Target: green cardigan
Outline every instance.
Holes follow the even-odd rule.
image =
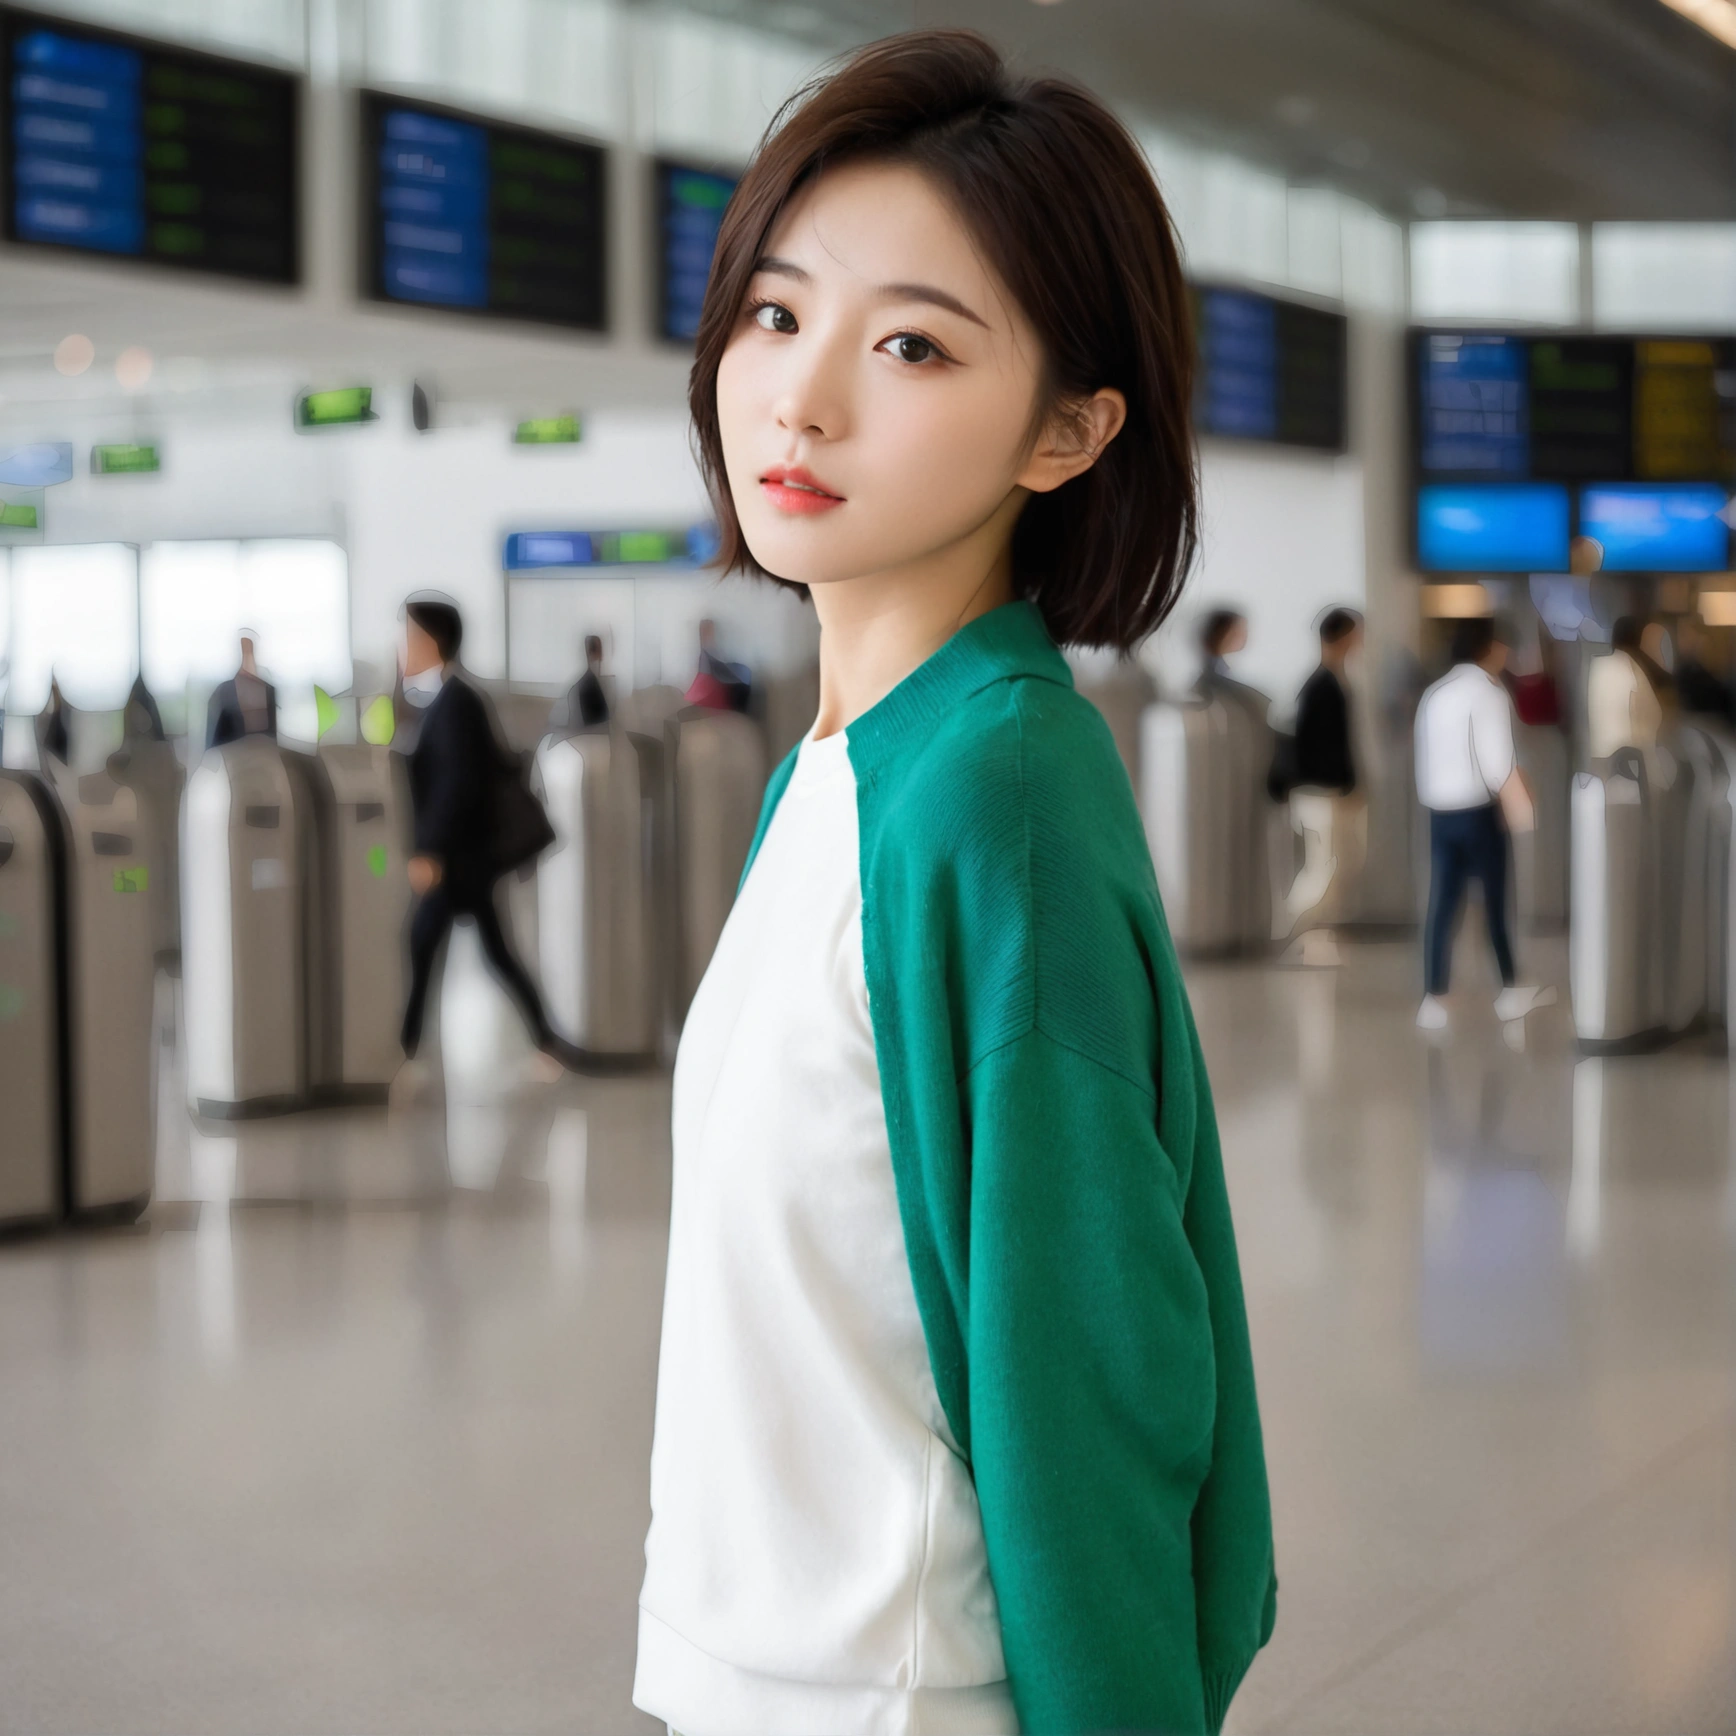
[[[1021,601],[979,616],[847,731],[858,788],[864,960],[895,1182],[914,1287],[941,1405],[975,1477],[1012,1695],[1026,1733],[1215,1731],[1275,1616],[1275,1588],[1268,1491],[1237,1256],[1208,1082],[1132,792],[1105,722],[1074,685],[1035,608]],[[753,847],[756,852],[793,768],[794,753],[773,774]]]

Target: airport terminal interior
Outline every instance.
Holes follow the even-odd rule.
[[[1200,1033],[1235,1224],[1272,1494],[1278,1621],[1227,1713],[1228,1736],[1680,1736],[1736,1730],[1736,382],[1736,0],[34,0],[0,19],[0,1731],[659,1733],[633,1697],[671,1197],[671,1077],[684,1020],[730,915],[769,781],[820,707],[820,627],[802,595],[716,569],[720,530],[697,463],[685,391],[716,240],[737,181],[786,99],[857,46],[909,29],[960,24],[1099,93],[1145,152],[1179,235],[1194,327],[1202,542],[1176,610],[1133,657],[1062,648],[1125,766]],[[417,666],[415,597],[451,602],[525,843],[500,845],[492,923],[462,914],[434,958],[421,1044],[406,1061],[414,752],[434,692]],[[1498,860],[1449,853],[1447,739],[1467,739]],[[498,924],[558,1034],[540,1046],[487,956]],[[1463,918],[1439,899],[1469,861]]]

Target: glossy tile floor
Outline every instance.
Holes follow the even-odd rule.
[[[519,1086],[522,1045],[460,940],[447,984],[447,1102],[398,1123],[373,1110],[194,1128],[176,1107],[173,986],[162,984],[165,1083],[157,1202],[139,1229],[0,1245],[0,1730],[213,1732],[652,1732],[629,1699],[668,1189],[667,1081],[649,1077]],[[1736,1326],[1729,1067],[1703,1044],[1634,1060],[1576,1061],[1560,1009],[1534,1016],[1525,1053],[1510,1048],[1470,990],[1455,1034],[1432,1047],[1414,1035],[1411,947],[1355,945],[1335,973],[1231,965],[1193,971],[1194,998],[1216,1084],[1253,1324],[1278,1518],[1281,1620],[1231,1714],[1234,1735],[1691,1732],[1736,1730]]]

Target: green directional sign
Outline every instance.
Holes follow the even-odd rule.
[[[296,425],[303,430],[364,423],[377,419],[371,408],[372,387],[358,386],[308,392],[299,398],[296,405]]]
[[[144,893],[148,888],[148,865],[141,864],[115,869],[113,877],[114,890],[118,893]]]
[[[368,848],[366,861],[370,874],[377,879],[385,878],[388,871],[388,851],[386,845],[376,844]]]
[[[93,446],[91,456],[91,469],[93,474],[108,475],[156,473],[161,469],[159,450],[155,444],[103,444]]]
[[[25,502],[0,502],[0,529],[35,530],[40,528],[38,509],[34,504]]]
[[[573,444],[582,440],[582,424],[576,414],[551,417],[527,419],[516,424],[513,438],[514,444],[529,445]]]
[[[383,747],[391,745],[395,732],[395,715],[391,696],[383,693],[371,701],[363,711],[360,720],[360,732],[366,744]]]

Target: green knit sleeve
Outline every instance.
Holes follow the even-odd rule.
[[[1208,1286],[1188,1237],[1177,1170],[1158,1141],[1154,1098],[1137,1084],[1036,1031],[984,1058],[967,1080],[973,1183],[968,1341],[973,1460],[1012,1691],[1027,1736],[1099,1731],[1196,1732],[1216,1727],[1259,1638],[1235,1656],[1203,1659],[1198,1563],[1195,1515],[1212,1478],[1219,1387]],[[1269,1555],[1262,1471],[1258,1500],[1232,1519]]]

